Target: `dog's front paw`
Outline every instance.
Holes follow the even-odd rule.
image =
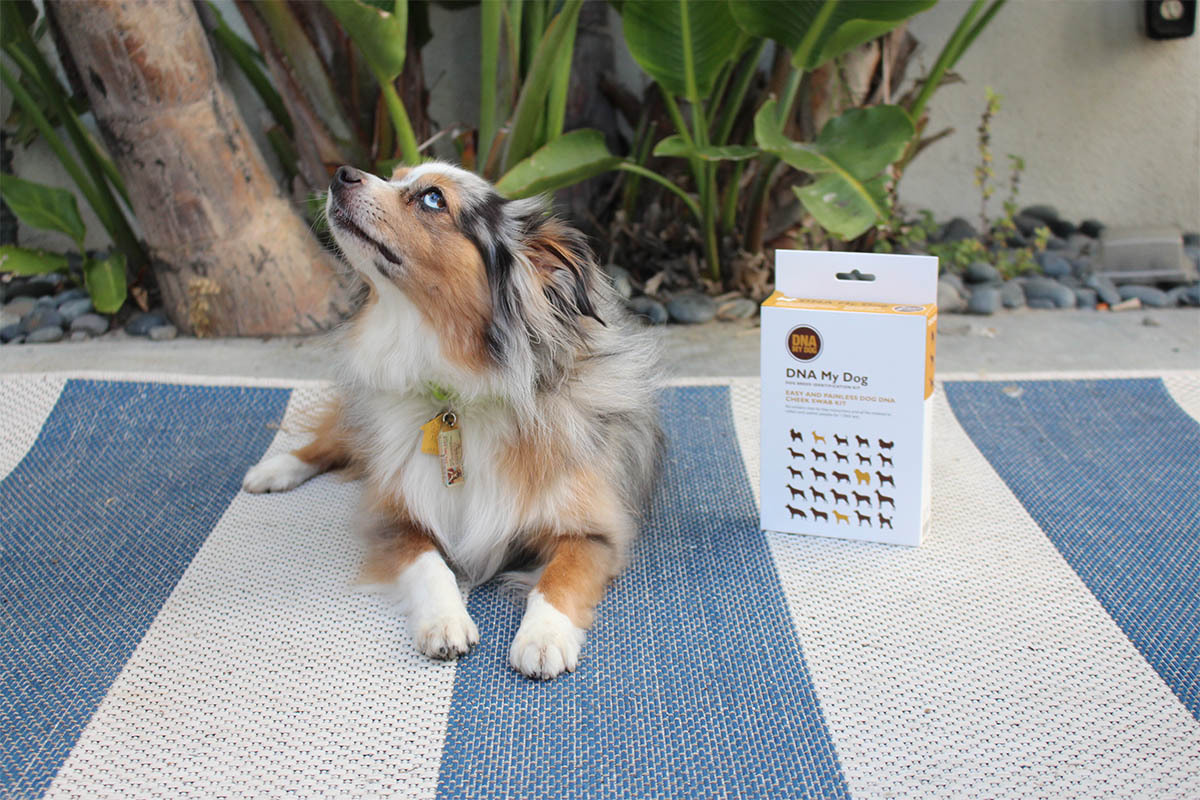
[[[574,672],[578,665],[582,645],[585,639],[585,631],[577,626],[564,614],[554,608],[536,588],[530,595],[521,625],[510,647],[509,660],[513,668],[531,678],[545,680],[554,678],[566,671]]]
[[[476,625],[464,609],[460,611],[444,611],[440,613],[409,615],[410,634],[417,650],[428,657],[440,660],[453,660],[467,654],[479,641],[479,633]]]
[[[250,493],[282,492],[294,488],[310,478],[318,471],[311,465],[290,453],[283,453],[266,458],[248,471],[243,480],[243,489]]]

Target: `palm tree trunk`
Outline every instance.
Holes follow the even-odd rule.
[[[312,332],[330,327],[343,317],[348,307],[346,288],[339,282],[336,259],[324,250],[281,193],[236,108],[218,81],[214,62],[195,8],[186,0],[96,0],[86,3],[57,0],[49,2],[87,91],[96,120],[126,184],[150,254],[167,313],[179,328],[199,335],[242,336]]]

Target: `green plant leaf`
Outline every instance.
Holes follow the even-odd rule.
[[[761,154],[760,150],[754,146],[734,145],[717,146],[713,145],[702,146],[696,145],[689,145],[683,137],[677,134],[669,136],[658,142],[653,151],[653,155],[657,157],[669,157],[698,158],[705,161],[739,161],[753,158]]]
[[[626,0],[620,10],[626,44],[634,58],[647,74],[675,96],[688,97],[689,66],[695,90],[700,97],[706,97],[712,92],[719,73],[724,64],[735,57],[739,36],[738,28],[726,2],[692,2],[688,0]]]
[[[933,6],[937,0],[829,0],[836,4],[824,27],[818,32],[801,64],[799,59],[804,53],[797,53],[796,67],[812,69],[859,45],[890,30],[904,20]],[[771,0],[728,0],[732,16],[745,32],[773,40],[793,51],[797,51],[825,6],[824,0],[793,0],[786,2]]]
[[[914,125],[905,111],[898,106],[886,105],[850,110],[826,124],[815,142],[808,144],[791,141],[781,132],[776,115],[775,100],[763,104],[755,119],[755,134],[758,145],[791,166],[812,175],[815,183],[796,189],[797,195],[806,208],[823,227],[843,239],[853,239],[887,216],[883,169],[901,156],[915,133]]]
[[[64,189],[47,186],[24,180],[12,175],[5,174],[0,177],[0,193],[14,213],[22,222],[36,228],[63,232],[81,245],[86,233],[85,225],[80,216],[74,194]]]
[[[66,255],[10,245],[1,245],[0,250],[0,273],[9,272],[24,276],[44,274],[65,268],[67,264]]]
[[[395,14],[357,0],[325,0],[325,5],[333,14],[362,53],[372,71],[381,83],[393,81],[403,71],[406,55],[407,23],[407,4],[404,0],[394,5]]]
[[[86,259],[83,268],[86,287],[96,310],[105,314],[112,314],[119,310],[124,302],[127,293],[124,255],[119,252],[114,252],[104,259]]]
[[[582,129],[567,133],[547,144],[509,170],[496,184],[496,190],[507,198],[518,199],[568,186],[617,167],[622,160],[608,151],[602,132],[592,129]]]

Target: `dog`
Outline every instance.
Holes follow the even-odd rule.
[[[790,447],[786,448],[793,459],[802,459],[806,458],[802,452],[798,452],[794,450]]]
[[[861,494],[854,490],[852,493],[856,501],[856,506],[864,502],[866,502],[870,508],[871,502],[870,496]]]
[[[879,452],[878,457],[880,461],[880,466],[894,466],[891,458],[880,453]]]
[[[792,520],[795,519],[797,515],[803,519],[808,519],[803,510],[792,507],[790,504],[785,504],[785,508],[790,512]]]
[[[819,451],[815,449],[810,449],[810,451],[814,456],[814,461],[827,461],[827,454],[823,452]]]
[[[835,450],[833,452],[836,458],[836,463],[844,462],[848,463],[848,456]]]
[[[894,510],[895,504],[893,498],[883,495],[877,490],[875,490],[875,494],[880,508],[882,508],[883,504],[886,503],[890,504]]]
[[[880,513],[877,514],[881,529],[885,525],[890,529],[894,529],[892,525],[892,518],[885,517]]]
[[[842,494],[835,490],[831,490],[834,500],[835,505],[839,502],[845,502],[848,506],[848,495]]]
[[[814,443],[820,442],[821,443],[825,443],[826,441],[825,437],[818,434],[814,431],[811,432]]]
[[[833,509],[833,513],[835,518],[835,524],[844,522],[849,526],[849,519],[848,515],[841,514],[841,513]]]
[[[848,446],[848,439],[839,435],[834,434],[836,444],[842,446]]]
[[[815,521],[820,520],[828,521],[828,513],[820,511],[814,508],[810,507],[810,511]]]
[[[848,474],[833,471],[832,474],[835,479],[835,482],[838,483],[843,482],[850,483],[849,476]]]
[[[794,500],[798,496],[802,499],[806,499],[803,490],[794,487],[789,484],[786,485],[786,487],[791,493],[791,499]]]
[[[869,447],[870,445],[869,439],[856,435],[855,434],[856,442],[858,447]]]
[[[871,457],[869,455],[865,456],[860,454],[855,454],[858,459],[858,465],[861,466],[865,464],[869,466],[872,465]]]
[[[789,465],[787,468],[790,474],[791,479],[800,478],[804,477],[804,470],[802,469],[797,470]]]
[[[886,475],[879,471],[875,471],[880,486],[886,483],[895,486],[894,481],[894,475]]]
[[[790,428],[789,431],[792,442],[799,441],[803,442],[802,433]]]
[[[865,515],[857,511],[854,512],[857,518],[858,525],[861,527],[864,521],[868,527],[872,527],[871,522],[871,518],[869,514]]]
[[[879,438],[878,442],[880,449],[889,450],[893,448],[894,441],[892,442],[886,442]]]
[[[346,467],[365,481],[362,521],[368,540],[363,580],[383,587],[399,601],[415,648],[433,659],[455,659],[468,653],[480,640],[457,583],[477,585],[501,573],[530,588],[521,623],[507,652],[510,665],[529,678],[548,679],[576,669],[595,607],[624,564],[660,464],[664,439],[658,416],[658,343],[626,314],[579,232],[548,214],[544,199],[505,200],[484,178],[445,163],[398,168],[388,181],[346,166],[337,169],[324,207],[332,236],[367,292],[362,308],[341,332],[339,397],[314,426],[315,439],[295,451],[269,457],[247,472],[243,485],[248,492],[285,491],[324,471]]]
[[[857,482],[856,485],[866,484],[870,486],[870,473],[856,469],[854,470]]]
[[[811,486],[809,491],[811,497],[814,502],[818,500],[818,499],[822,502],[826,502],[826,497],[824,493],[818,490],[817,490],[815,486]]]
[[[822,480],[827,480],[826,473],[818,470],[814,468],[810,468],[810,472],[811,472],[813,476],[813,480],[821,479]]]

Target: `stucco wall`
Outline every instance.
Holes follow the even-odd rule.
[[[1020,203],[1050,202],[1069,218],[1094,217],[1110,223],[1172,224],[1193,230],[1200,229],[1200,32],[1187,39],[1155,41],[1142,34],[1140,0],[1010,0],[955,68],[967,82],[943,87],[932,99],[930,131],[953,126],[956,134],[934,145],[914,161],[900,188],[906,206],[932,209],[939,218],[962,213],[973,219],[980,203],[972,172],[977,161],[977,129],[988,85],[1005,98],[994,124],[992,144],[1003,177],[1009,152],[1024,157],[1027,167],[1019,198]],[[945,1],[911,21],[910,29],[922,44],[919,63],[930,66],[966,7],[965,2]]]

